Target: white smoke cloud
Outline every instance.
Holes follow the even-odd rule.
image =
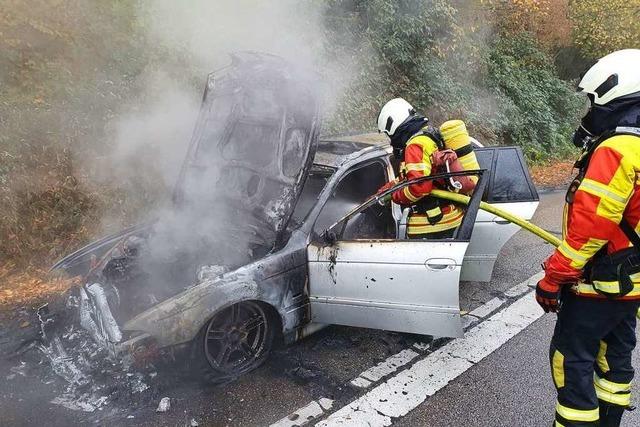
[[[324,45],[321,21],[321,9],[316,2],[287,0],[268,2],[253,0],[192,1],[187,4],[170,0],[140,1],[137,7],[138,20],[143,25],[147,45],[165,53],[165,57],[155,59],[137,79],[137,86],[143,88],[140,97],[124,107],[119,117],[108,125],[111,137],[109,143],[112,148],[106,162],[97,162],[97,176],[104,181],[117,177],[122,183],[137,181],[145,174],[159,174],[168,188],[173,186],[185,154],[197,115],[207,74],[230,63],[230,53],[245,50],[257,51],[275,54],[310,70],[326,70],[330,68],[322,61]]]
[[[321,16],[322,9],[318,2],[289,0],[269,1],[247,0],[219,0],[215,1],[201,0],[192,1],[187,4],[167,0],[140,3],[139,13],[144,17],[152,39],[176,51],[186,53],[197,63],[213,69],[226,63],[225,53],[240,50],[254,50],[268,52],[310,66],[316,64],[321,57],[323,39],[322,35]]]
[[[149,177],[160,176],[165,190],[165,199],[147,209],[140,219],[160,219],[155,232],[149,242],[148,259],[142,260],[143,267],[153,278],[153,287],[187,285],[178,279],[167,277],[157,266],[170,263],[179,257],[199,263],[216,262],[235,264],[250,257],[263,230],[252,229],[250,212],[240,212],[209,201],[225,194],[224,179],[219,179],[220,171],[210,170],[198,182],[186,181],[192,187],[184,191],[203,195],[201,202],[172,206],[170,194],[183,162],[199,112],[207,74],[231,63],[229,53],[247,50],[275,54],[308,71],[328,70],[327,64],[322,63],[324,44],[321,22],[321,9],[312,1],[292,1],[265,2],[250,0],[228,1],[193,1],[186,4],[167,0],[139,2],[137,9],[138,20],[144,29],[145,43],[165,56],[151,59],[144,72],[135,77],[142,90],[138,100],[122,107],[121,115],[109,124],[111,152],[100,168],[101,179],[116,179],[129,190],[129,198],[139,197],[136,191]],[[216,248],[220,251],[231,240],[234,251],[227,250],[203,260],[203,253]],[[223,225],[247,223],[244,229],[231,229]],[[103,218],[105,226],[115,223],[108,213]],[[301,107],[309,103],[309,99],[300,99]],[[229,178],[227,185],[240,185]],[[193,268],[188,274],[194,275],[197,265]],[[237,220],[240,215],[246,217],[244,221]]]

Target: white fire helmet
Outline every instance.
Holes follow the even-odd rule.
[[[377,122],[379,132],[383,132],[392,137],[398,127],[414,114],[415,112],[414,108],[403,98],[394,98],[386,103],[382,108],[379,114]]]
[[[586,93],[591,95],[593,103],[597,105],[605,105],[614,100],[631,95],[636,94],[640,97],[640,49],[625,49],[614,52],[603,57],[587,71],[581,80],[578,87],[579,91]]]

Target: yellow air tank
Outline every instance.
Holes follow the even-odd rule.
[[[465,124],[462,120],[450,120],[443,123],[440,127],[440,132],[443,138],[446,149],[450,149],[456,152],[459,161],[464,170],[473,170],[480,169],[480,167],[473,149],[468,131]],[[474,176],[470,178],[477,184],[478,177]]]

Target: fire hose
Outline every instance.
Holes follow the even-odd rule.
[[[502,218],[536,235],[556,247],[561,244],[561,240],[545,230],[515,215],[509,213],[488,203],[480,201],[479,208]],[[430,195],[436,197],[458,203],[468,205],[470,201],[470,197],[468,196],[448,191],[437,189],[433,189],[430,193]]]
[[[376,202],[384,205],[387,201],[391,199],[391,193],[409,185],[426,181],[443,178],[447,179],[459,176],[472,174],[476,172],[482,173],[482,171],[458,171],[422,177],[407,181],[403,181],[385,189],[369,198],[362,206],[357,207],[346,215],[340,220],[334,224],[331,228],[341,222],[346,218],[357,212],[364,207]],[[493,214],[530,232],[556,247],[560,246],[562,241],[549,232],[516,215],[511,214],[486,202],[480,201],[479,208],[485,211]],[[469,205],[471,197],[466,195],[444,190],[434,188],[430,192],[430,196],[465,205]]]
[[[550,233],[543,229],[515,215],[511,214],[488,203],[481,201],[479,208],[500,217],[534,234],[556,247],[560,245],[561,241]],[[470,201],[470,197],[468,196],[443,190],[433,189],[430,194],[435,197],[463,204],[468,205]],[[635,315],[640,320],[640,307]]]
[[[560,246],[561,240],[545,230],[516,215],[511,214],[486,202],[480,201],[479,208],[504,219],[530,232],[556,247]],[[368,200],[363,206],[367,206],[371,203],[376,203],[385,204],[387,200],[391,199],[391,193],[412,184],[435,179],[443,178],[447,179],[482,171],[459,171],[448,173],[421,177],[408,181],[404,181],[388,188],[384,188],[379,193],[372,196]],[[438,198],[465,205],[469,205],[471,197],[461,194],[435,188],[431,190],[430,195]],[[348,217],[363,207],[359,206],[347,214],[343,219]],[[334,224],[335,225],[342,221],[342,219]]]

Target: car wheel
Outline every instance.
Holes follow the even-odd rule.
[[[262,303],[253,301],[246,301],[229,307],[219,312],[205,325],[199,338],[202,352],[201,357],[207,371],[205,376],[208,381],[218,383],[230,381],[245,373],[255,369],[263,363],[272,349],[278,323],[272,311],[269,307]]]

